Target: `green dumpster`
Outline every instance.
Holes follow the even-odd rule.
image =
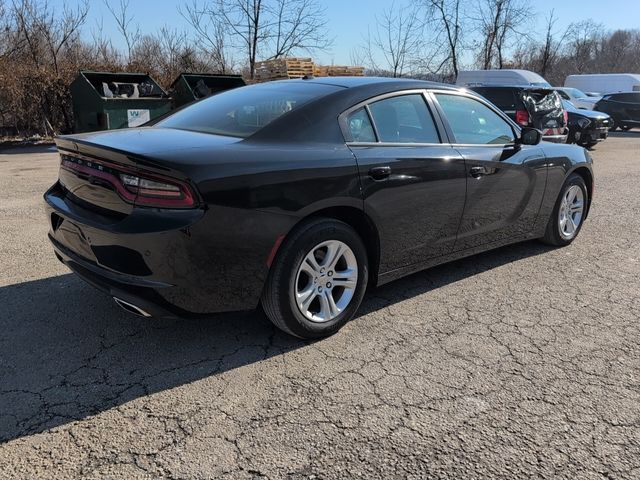
[[[166,93],[149,75],[140,73],[116,73],[81,71],[79,75],[70,86],[74,114],[75,132],[82,132],[115,129],[139,126],[170,111],[171,107],[171,100]]]
[[[227,90],[246,85],[241,75],[209,74],[181,73],[171,85],[173,101],[173,108],[178,108],[193,101]]]

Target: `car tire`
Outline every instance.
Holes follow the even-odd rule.
[[[369,276],[367,252],[362,240],[353,228],[339,220],[320,218],[303,223],[289,235],[279,250],[270,270],[261,301],[265,313],[275,326],[287,333],[303,339],[314,339],[329,336],[335,333],[355,315],[365,293]],[[337,257],[334,263],[326,255]]]
[[[611,118],[612,124],[612,125],[609,129],[609,131],[614,132],[618,130],[621,126],[620,120],[612,116]]]
[[[548,222],[544,236],[540,240],[547,244],[555,246],[566,246],[573,242],[579,233],[587,213],[589,203],[588,192],[584,179],[579,175],[575,174],[571,174],[565,182],[556,201],[554,208]],[[580,208],[577,207],[581,204]]]

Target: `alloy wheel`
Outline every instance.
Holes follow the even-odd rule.
[[[566,240],[571,240],[576,234],[583,219],[584,207],[584,194],[579,185],[572,185],[567,190],[563,196],[559,211],[559,225],[560,235]]]
[[[349,246],[343,242],[336,240],[331,240],[320,243],[307,253],[297,270],[293,292],[299,310],[308,320],[318,323],[324,323],[332,320],[348,307],[354,295],[358,279],[358,265],[355,255]]]

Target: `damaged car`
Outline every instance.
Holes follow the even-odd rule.
[[[525,86],[499,86],[488,85],[484,86],[471,86],[470,89],[478,93],[491,102],[504,112],[521,127],[533,127],[543,132],[543,140],[556,143],[566,143],[568,136],[568,115],[563,106],[560,95],[551,87]]]

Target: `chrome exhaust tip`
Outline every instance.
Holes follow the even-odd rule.
[[[141,308],[133,304],[116,297],[113,297],[115,303],[123,309],[130,313],[140,316],[145,317],[151,317],[151,314],[150,314]]]

